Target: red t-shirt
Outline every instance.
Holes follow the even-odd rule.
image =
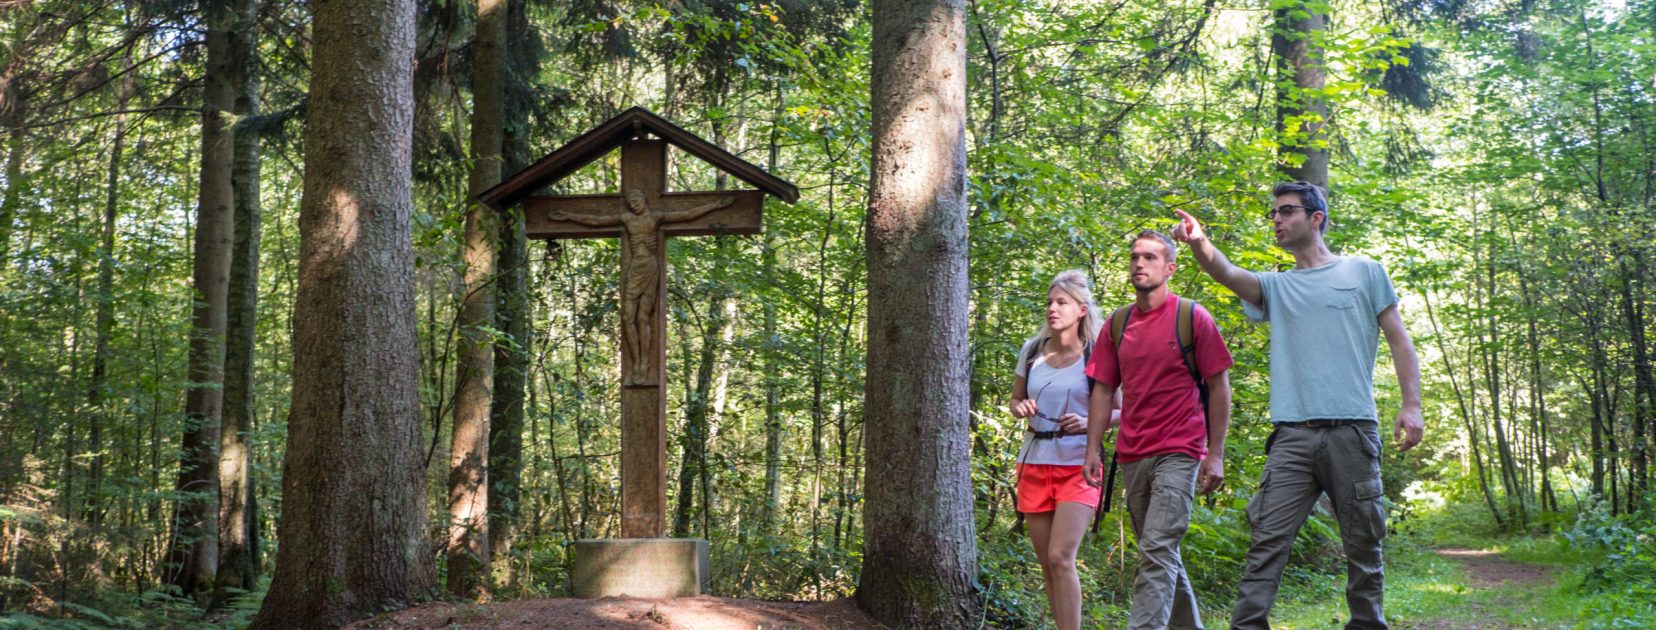
[[[1123,398],[1120,434],[1116,441],[1118,459],[1125,463],[1163,454],[1185,453],[1199,460],[1205,458],[1207,451],[1207,431],[1198,388],[1187,369],[1178,346],[1177,323],[1177,296],[1170,294],[1162,305],[1149,312],[1134,311],[1123,333],[1122,349],[1118,352],[1113,343],[1110,326],[1106,325],[1094,347],[1086,372],[1088,376],[1102,383],[1121,386]],[[1197,368],[1206,378],[1229,368],[1234,362],[1212,317],[1201,307],[1193,311],[1193,330]]]

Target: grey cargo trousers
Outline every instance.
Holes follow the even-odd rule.
[[[1380,472],[1381,441],[1375,421],[1314,421],[1279,424],[1267,445],[1267,460],[1258,492],[1250,499],[1246,513],[1252,528],[1252,541],[1230,626],[1237,629],[1265,629],[1294,539],[1320,494],[1326,491],[1335,509],[1348,566],[1346,597],[1351,617],[1346,629],[1388,629],[1383,613],[1383,575],[1382,542],[1386,531]]]
[[[1124,494],[1138,546],[1137,572],[1128,626],[1130,630],[1173,628],[1199,630],[1203,628],[1196,598],[1180,555],[1180,544],[1189,527],[1198,461],[1186,454],[1173,453],[1153,456],[1121,465],[1125,480]]]

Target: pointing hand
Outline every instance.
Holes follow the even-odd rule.
[[[1203,227],[1197,219],[1184,211],[1175,209],[1174,211],[1180,218],[1179,224],[1175,226],[1170,236],[1176,241],[1190,243],[1202,240],[1206,237]]]

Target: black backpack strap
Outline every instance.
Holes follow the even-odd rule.
[[[1108,323],[1112,342],[1116,352],[1118,360],[1126,326],[1135,307],[1132,303],[1119,308],[1112,314]]]
[[[1047,339],[1043,337],[1037,337],[1024,356],[1024,377],[1027,381],[1030,375],[1034,361],[1040,356],[1042,347]]]
[[[1177,312],[1177,337],[1182,358],[1187,368],[1188,372],[1199,385],[1205,382],[1197,365],[1194,326],[1194,311],[1199,305],[1191,300],[1178,298],[1179,302]]]
[[[1197,384],[1201,409],[1209,432],[1211,433],[1211,422],[1208,418],[1209,390],[1197,363],[1194,324],[1194,313],[1200,306],[1196,301],[1179,298],[1176,322],[1178,342],[1182,358],[1190,375]]]

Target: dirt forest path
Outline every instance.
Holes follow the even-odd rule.
[[[609,598],[594,600],[563,599],[527,599],[487,605],[431,603],[365,620],[347,627],[353,630],[389,630],[506,629],[551,628],[585,630],[836,630],[844,628],[874,628],[880,626],[861,612],[849,598],[828,602],[773,602],[703,596],[668,600]]]
[[[434,630],[454,628],[551,628],[636,630],[748,630],[876,628],[880,625],[857,609],[850,599],[818,603],[771,602],[712,597],[700,597],[672,600],[609,598],[599,600],[547,599],[520,600],[487,605],[432,603],[362,621],[350,627],[356,630]],[[1394,627],[1411,630],[1488,630],[1521,627],[1549,627],[1510,622],[1543,603],[1538,595],[1554,587],[1559,568],[1511,561],[1492,551],[1442,547],[1430,553],[1461,568],[1449,581],[1453,584],[1436,583],[1435,589],[1454,588],[1458,594],[1449,610],[1437,608],[1439,614],[1395,620]],[[1343,601],[1334,618],[1326,617],[1316,626],[1343,619]]]
[[[1549,586],[1554,582],[1556,571],[1554,567],[1514,562],[1502,559],[1496,552],[1464,549],[1445,548],[1436,550],[1437,555],[1460,562],[1471,582],[1467,586],[1486,589],[1499,588],[1523,591],[1529,588]]]
[[[1500,554],[1492,551],[1454,548],[1441,548],[1433,551],[1437,556],[1460,564],[1466,579],[1465,588],[1469,591],[1482,591],[1482,593],[1468,593],[1464,609],[1455,611],[1452,619],[1415,619],[1401,623],[1396,626],[1413,630],[1513,628],[1513,623],[1500,620],[1506,616],[1498,613],[1520,610],[1529,610],[1540,603],[1537,594],[1553,586],[1556,582],[1558,571],[1556,567],[1516,562],[1502,558]]]

